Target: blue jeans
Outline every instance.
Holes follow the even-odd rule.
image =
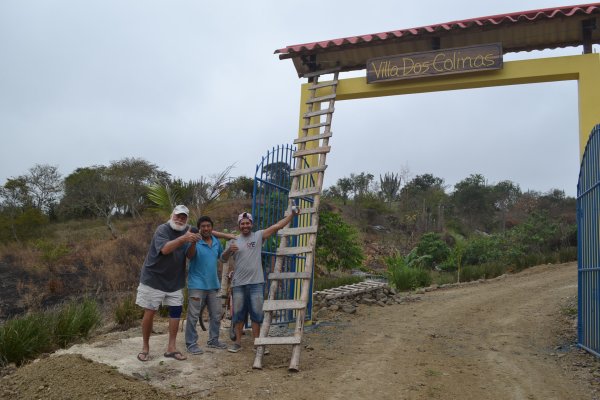
[[[258,284],[251,284],[232,287],[233,299],[233,312],[232,323],[244,322],[246,314],[249,312],[251,321],[260,324],[263,322],[263,316],[264,286],[263,282]]]
[[[209,335],[207,344],[214,344],[218,343],[219,332],[222,312],[221,299],[217,296],[218,290],[210,290],[188,289],[188,301],[187,318],[185,336],[186,347],[188,348],[197,343],[198,338],[197,327],[198,321],[201,317],[200,312],[205,303],[207,307],[209,315]]]

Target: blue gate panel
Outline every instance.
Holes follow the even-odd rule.
[[[257,166],[254,181],[252,212],[254,219],[254,230],[265,229],[283,218],[288,206],[288,196],[290,191],[292,180],[290,172],[295,169],[296,160],[293,156],[296,147],[289,145],[283,145],[275,147],[265,155]],[[277,236],[272,236],[263,243],[262,255],[263,271],[265,275],[265,298],[268,294],[270,283],[267,275],[274,270],[276,258],[276,252],[281,239]],[[279,284],[275,299],[294,299],[299,295],[302,282],[298,280],[282,280]],[[286,257],[281,272],[295,272],[304,270],[305,257],[300,256]],[[281,310],[272,313],[272,324],[286,324],[295,322],[295,310]],[[309,235],[303,235],[288,239],[293,241],[289,246],[295,246],[297,241],[307,242]],[[303,208],[312,206],[312,199],[299,199],[297,205]],[[300,188],[310,186],[313,178],[304,176],[300,184]],[[309,215],[303,215],[295,218],[295,226],[301,225]],[[312,308],[312,299],[307,308],[306,318],[311,320]],[[312,292],[313,278],[310,282]]]
[[[592,131],[585,150],[579,175],[577,205],[578,235],[578,321],[577,330],[579,346],[600,357],[600,212],[600,125],[596,125]]]

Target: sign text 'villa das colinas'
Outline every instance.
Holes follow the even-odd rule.
[[[371,59],[367,61],[367,83],[419,78],[431,76],[444,75],[487,70],[502,69],[502,44],[496,43],[492,44],[439,50],[427,52],[414,53]]]

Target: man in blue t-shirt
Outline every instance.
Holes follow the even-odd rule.
[[[223,252],[221,244],[213,234],[213,222],[209,216],[203,216],[198,219],[197,224],[201,238],[195,245],[189,245],[186,255],[189,260],[188,283],[188,299],[187,319],[185,335],[186,347],[188,352],[195,355],[203,353],[202,348],[197,344],[198,337],[196,325],[201,317],[200,312],[206,304],[209,314],[209,334],[207,346],[211,348],[226,349],[227,345],[219,341],[219,333],[222,310],[221,300],[218,294],[220,287],[217,270],[218,266],[218,261]]]

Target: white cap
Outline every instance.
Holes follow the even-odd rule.
[[[238,219],[238,224],[245,218],[250,220],[250,222],[253,222],[253,218],[251,214],[246,212],[239,214]]]
[[[178,214],[185,214],[187,217],[189,214],[189,209],[184,205],[178,205],[173,209],[173,213],[171,213],[175,215]]]

